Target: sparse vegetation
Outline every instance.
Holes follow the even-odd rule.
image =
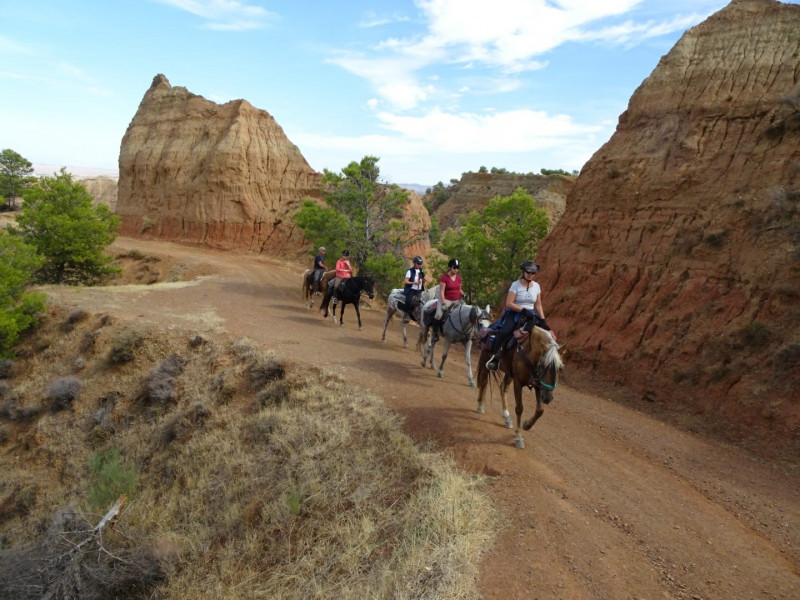
[[[81,380],[74,377],[62,377],[53,381],[47,389],[44,395],[45,401],[51,412],[57,412],[68,409],[78,397],[82,384]]]
[[[28,292],[26,290],[33,277],[34,272],[41,267],[44,261],[42,257],[36,254],[34,249],[15,237],[4,231],[0,231],[0,358],[8,356],[19,335],[37,322],[38,316],[45,308],[45,294]]]
[[[129,330],[121,333],[114,341],[111,346],[109,354],[109,361],[113,364],[122,364],[134,360],[134,351],[142,344],[143,338],[140,332],[133,330]]]
[[[36,332],[52,347],[46,370],[68,368],[86,332],[94,332],[95,357],[88,357],[81,394],[72,401],[73,420],[87,427],[61,427],[46,411],[33,414],[27,421],[11,420],[0,410],[0,504],[12,506],[14,520],[0,523],[0,586],[18,598],[65,597],[65,583],[79,571],[82,597],[154,597],[174,599],[264,597],[475,598],[476,559],[491,543],[492,510],[478,480],[458,473],[444,457],[419,451],[402,432],[400,421],[375,398],[348,386],[340,375],[305,367],[294,369],[250,341],[220,342],[204,336],[202,344],[187,344],[198,335],[138,328],[137,360],[112,367],[105,359],[114,344],[131,332],[127,323],[109,323],[100,329],[92,316],[76,322],[74,330],[64,334],[65,313],[49,315]],[[144,373],[171,376],[172,394],[157,419],[135,409]],[[37,360],[23,351],[13,396],[42,397],[47,378],[30,370]],[[91,533],[120,494],[128,494],[127,506],[96,537]],[[50,459],[43,462],[24,452],[23,443],[36,428],[37,456],[45,452]],[[85,500],[98,516],[80,513]],[[5,502],[8,490],[16,490],[13,502]],[[35,482],[40,487],[23,494]]]

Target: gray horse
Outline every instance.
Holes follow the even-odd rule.
[[[398,302],[405,302],[405,297],[403,289],[393,289],[389,295],[387,302],[387,309],[381,341],[385,342],[388,324],[393,316],[398,310]],[[421,319],[422,306],[434,298],[438,296],[438,286],[430,290],[423,290],[420,295],[420,303],[413,309],[411,318],[421,325],[422,317]],[[406,331],[406,325],[410,320],[408,315],[403,312],[401,320],[401,329],[404,347],[408,347],[408,341]]]
[[[465,347],[465,358],[467,366],[470,388],[476,386],[471,367],[471,349],[473,337],[490,325],[490,308],[488,304],[484,310],[477,306],[462,305],[451,308],[444,318],[442,333],[444,340],[444,346],[438,372],[438,377],[443,378],[443,367],[447,357],[450,345],[455,342],[464,343]],[[434,316],[434,301],[430,301],[423,308],[423,320],[416,348],[422,350],[421,366],[426,366],[428,355],[430,355],[430,369],[436,369],[434,362],[434,352],[435,342],[433,337],[428,335],[431,328]]]

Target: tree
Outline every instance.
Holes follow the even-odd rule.
[[[388,268],[401,269],[403,264],[402,251],[404,246],[412,241],[407,224],[403,220],[403,208],[408,201],[406,192],[396,185],[388,186],[380,181],[379,158],[366,155],[360,162],[353,161],[338,174],[325,169],[323,179],[326,207],[321,207],[311,200],[306,200],[294,218],[299,227],[303,229],[306,236],[315,246],[324,245],[330,249],[349,249],[351,258],[357,266],[365,268],[375,277],[380,289],[384,289],[389,280]],[[396,270],[391,276],[391,280],[397,280]]]
[[[9,149],[5,149],[0,152],[0,197],[4,197],[6,202],[12,209],[16,209],[16,198],[21,195],[22,191],[36,181],[35,177],[32,177],[33,170],[32,165],[29,161],[13,150]]]
[[[21,333],[37,322],[37,315],[45,309],[45,295],[40,293],[25,293],[26,289],[33,277],[33,273],[40,268],[44,261],[43,257],[37,255],[34,249],[26,244],[19,237],[13,236],[4,230],[0,230],[0,357],[7,357],[13,344]]]
[[[10,230],[38,251],[46,259],[37,273],[38,281],[61,284],[93,284],[120,270],[112,264],[112,257],[103,253],[104,248],[115,239],[119,220],[104,203],[93,206],[91,196],[83,185],[72,180],[72,176],[64,168],[52,177],[42,177],[36,186],[23,191],[23,211],[17,218],[17,227]]]
[[[447,259],[453,257],[458,258],[462,265],[461,274],[464,279],[464,288],[470,302],[482,304],[496,304],[503,296],[509,282],[518,276],[520,262],[534,258],[540,241],[547,234],[548,220],[546,212],[536,207],[534,198],[522,188],[518,188],[509,196],[495,196],[480,213],[474,211],[461,219],[462,225],[458,230],[452,229],[445,233],[437,247],[445,257],[441,265],[434,261],[435,272],[443,271]]]

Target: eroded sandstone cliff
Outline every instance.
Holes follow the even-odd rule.
[[[116,209],[122,220],[121,234],[150,236],[174,241],[282,255],[296,252],[304,243],[303,235],[291,218],[306,197],[320,198],[320,174],[314,171],[270,114],[254,107],[245,100],[236,100],[220,105],[179,87],[172,87],[164,75],[157,75],[145,95],[123,138],[120,149],[118,198]]]
[[[441,191],[442,198],[438,198],[436,193],[428,193],[425,199],[431,207],[433,213],[437,218],[442,231],[458,225],[458,217],[474,211],[481,211],[491,199],[497,196],[510,196],[518,188],[524,189],[534,197],[538,207],[543,208],[547,213],[552,227],[563,214],[567,195],[576,180],[572,177],[560,175],[527,175],[512,173],[481,173],[467,172],[462,174],[461,179]]]
[[[568,347],[569,365],[574,369],[638,391],[641,397],[701,414],[725,427],[765,427],[783,439],[797,441],[800,428],[800,7],[771,0],[737,0],[685,34],[634,93],[611,139],[587,162],[568,197],[565,213],[541,247],[538,259],[544,267],[540,276],[549,320]]]

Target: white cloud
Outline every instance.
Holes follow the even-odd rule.
[[[26,54],[31,53],[31,50],[27,47],[20,44],[4,36],[0,35],[0,52],[4,53],[17,54]]]
[[[161,3],[169,5],[188,12],[206,20],[205,27],[216,30],[229,31],[238,31],[264,28],[268,22],[277,18],[277,14],[258,6],[249,5],[246,1],[242,2],[235,0],[154,0]]]
[[[377,27],[393,23],[411,21],[407,16],[396,14],[396,13],[389,16],[379,16],[373,11],[368,11],[358,24],[358,27],[363,28],[368,28]]]

